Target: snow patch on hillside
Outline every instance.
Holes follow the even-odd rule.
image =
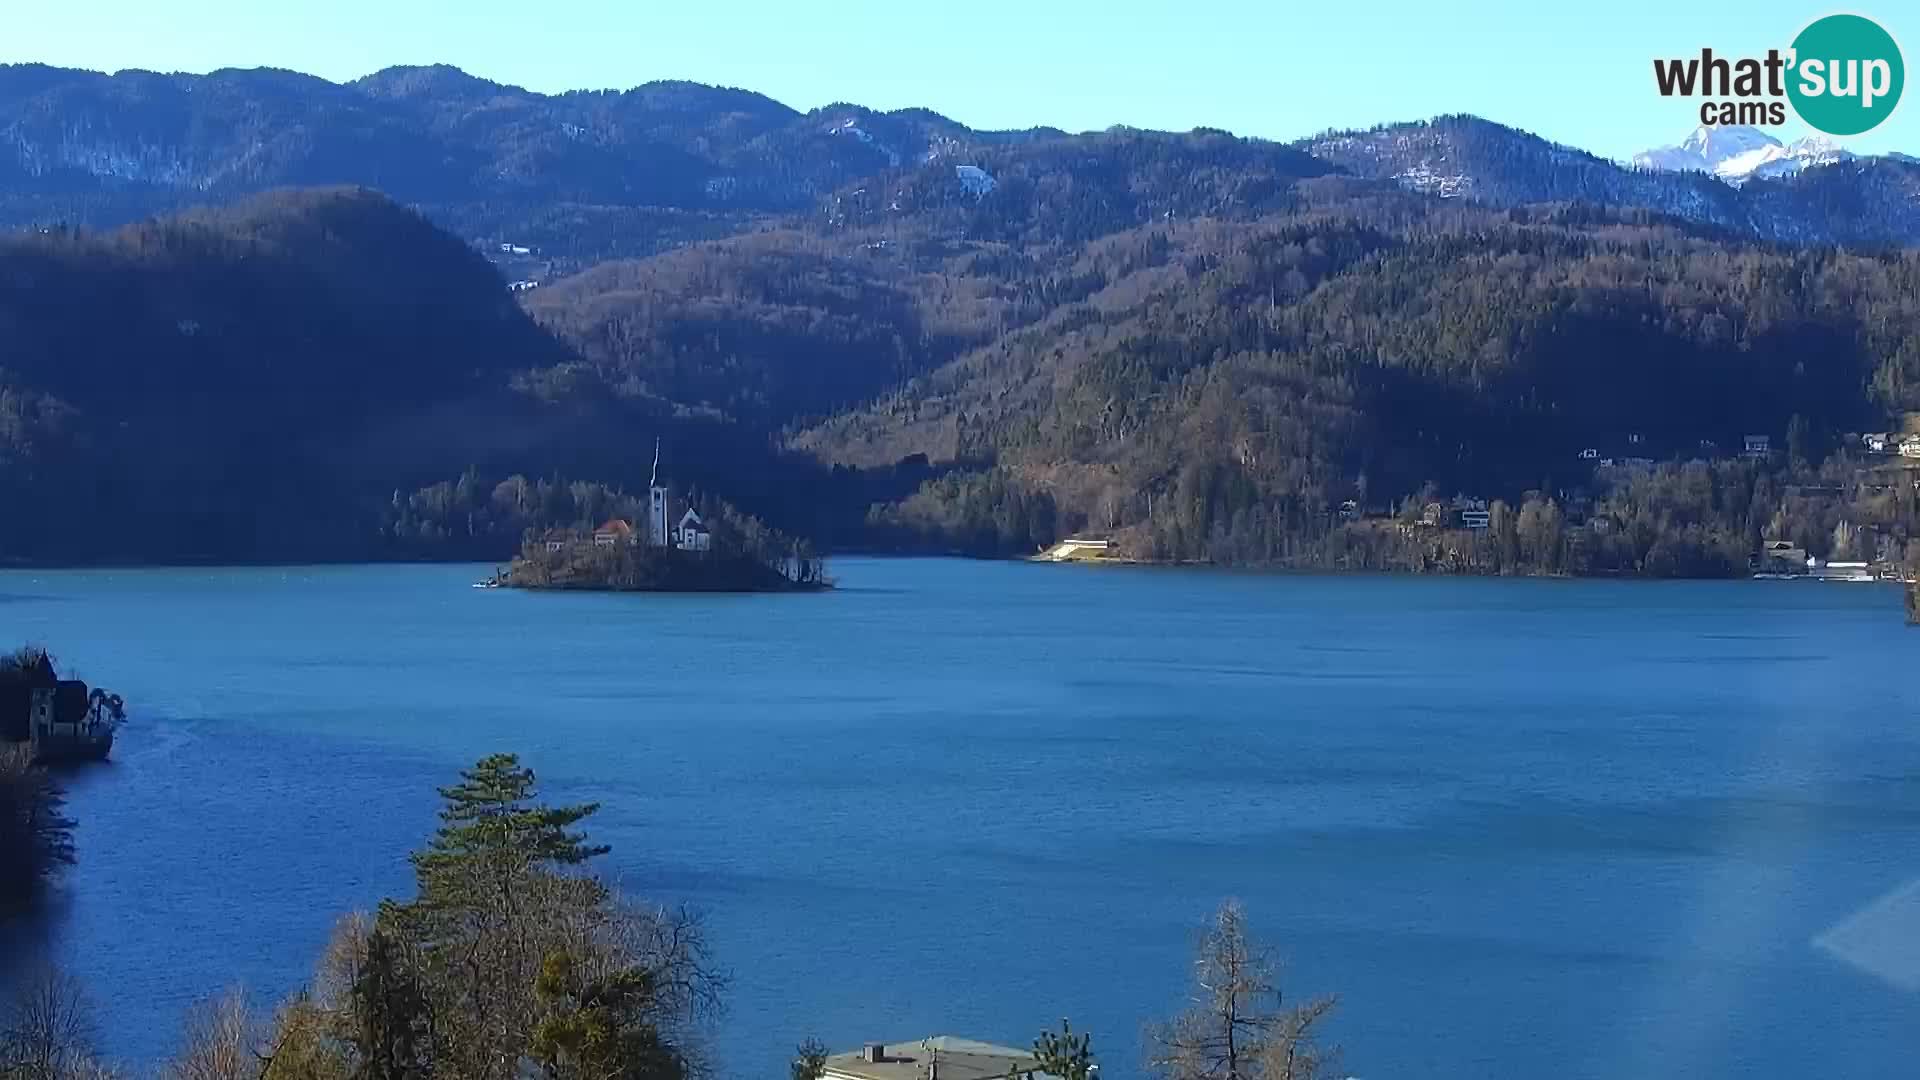
[[[1473,186],[1472,177],[1456,173],[1444,173],[1433,168],[1431,164],[1423,162],[1410,169],[1398,173],[1394,178],[1410,189],[1418,192],[1436,195],[1442,198],[1454,198],[1469,194]]]
[[[856,118],[849,117],[836,127],[829,129],[830,133],[836,135],[849,135],[885,154],[892,166],[899,166],[902,159],[900,154],[895,150],[878,141],[871,133],[858,125]]]
[[[975,196],[983,196],[993,191],[997,184],[996,179],[977,165],[957,165],[955,169],[956,175],[964,191]]]

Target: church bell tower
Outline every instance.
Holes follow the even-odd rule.
[[[667,489],[660,483],[658,473],[660,446],[657,437],[650,488],[650,500],[648,526],[648,542],[651,547],[668,547],[667,502]]]

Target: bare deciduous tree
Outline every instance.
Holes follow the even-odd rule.
[[[1149,1069],[1167,1080],[1316,1080],[1332,1067],[1332,1053],[1317,1045],[1315,1027],[1333,1008],[1334,998],[1317,999],[1301,1006],[1287,1007],[1279,983],[1278,966],[1270,954],[1253,940],[1238,901],[1227,901],[1201,934],[1196,953],[1194,993],[1189,1007],[1171,1021],[1150,1030]]]
[[[100,1071],[93,1059],[92,1045],[94,1034],[91,1003],[79,982],[51,965],[43,967],[27,980],[0,1021],[0,1075],[16,1080],[66,1080]]]
[[[188,1012],[181,1054],[166,1066],[165,1074],[169,1080],[257,1080],[261,1073],[263,1060],[255,1023],[242,991],[233,989],[217,998],[199,1003]]]
[[[1340,1055],[1337,1047],[1320,1045],[1315,1027],[1336,1005],[1336,998],[1323,996],[1285,1011],[1259,1051],[1259,1063],[1263,1080],[1322,1080],[1335,1074]]]

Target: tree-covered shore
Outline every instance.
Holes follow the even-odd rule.
[[[541,800],[533,771],[510,753],[481,758],[440,791],[439,825],[425,846],[412,854],[414,892],[340,917],[308,980],[292,995],[264,1006],[240,988],[194,988],[204,996],[184,1016],[176,1055],[150,1072],[167,1080],[707,1080],[730,1074],[713,1037],[732,979],[699,911],[655,905],[623,893],[593,869],[610,847],[593,842],[584,827],[601,808],[596,804],[552,805]],[[1278,958],[1257,939],[1243,908],[1230,899],[1195,933],[1195,979],[1178,1014],[1148,1026],[1147,1072],[1158,1080],[1331,1080],[1342,1057],[1324,1036],[1336,999],[1326,996],[1296,1000],[1284,995]],[[98,991],[56,968],[42,967],[0,1000],[0,1080],[111,1080],[149,1074],[123,1068],[98,1052]],[[1091,1035],[1064,1020],[1007,1060],[1008,1080],[1044,1073],[1064,1080],[1096,1080],[1096,1053]],[[829,1048],[811,1037],[794,1049],[791,1080],[821,1080]]]

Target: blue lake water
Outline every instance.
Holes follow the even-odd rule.
[[[1138,1076],[1142,1025],[1181,1006],[1192,928],[1226,896],[1240,897],[1300,993],[1338,992],[1347,1069],[1362,1077],[1888,1076],[1920,1061],[1920,997],[1814,944],[1833,925],[1920,876],[1920,635],[1903,627],[1897,593],[1877,586],[1335,578],[944,561],[843,559],[832,568],[845,587],[831,595],[690,597],[532,594],[467,588],[486,568],[437,566],[0,572],[0,642],[44,641],[84,677],[124,693],[133,715],[112,763],[71,780],[81,859],[51,911],[0,939],[10,962],[53,953],[102,999],[106,1050],[138,1066],[168,1054],[188,1003],[237,982],[268,1003],[303,982],[336,914],[409,890],[407,856],[432,830],[436,787],[487,751],[519,752],[554,800],[603,802],[591,832],[615,847],[604,868],[634,894],[702,907],[735,984],[717,1044],[729,1077],[781,1077],[793,1043],[814,1034],[836,1047],[942,1032],[1019,1044],[1063,1015],[1093,1031],[1109,1077]],[[1916,943],[1898,924],[1878,937],[1893,952]]]

